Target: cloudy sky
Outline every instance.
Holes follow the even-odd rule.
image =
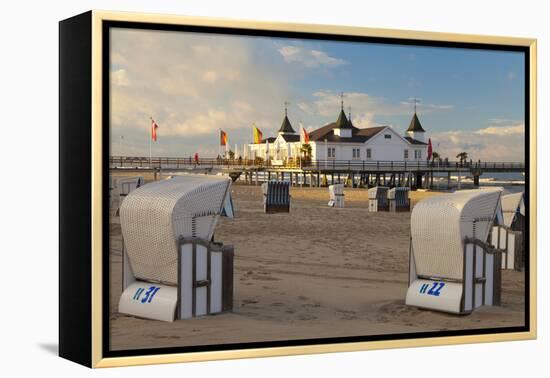
[[[413,112],[411,98],[419,98],[418,115],[437,152],[451,159],[460,151],[467,151],[474,160],[522,161],[524,150],[524,62],[522,53],[292,39],[237,36],[181,32],[147,31],[128,29],[111,29],[111,155],[149,156],[150,116],[159,124],[158,141],[153,144],[153,156],[190,156],[196,152],[205,157],[218,155],[219,129],[227,131],[231,148],[252,141],[252,123],[263,131],[264,136],[275,136],[284,116],[284,101],[289,102],[288,111],[290,120],[297,131],[300,122],[310,131],[336,119],[340,109],[339,93],[343,91],[346,113],[350,105],[353,123],[359,127],[390,125],[402,134],[407,127]]]

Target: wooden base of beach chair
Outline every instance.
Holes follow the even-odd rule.
[[[490,305],[498,306],[501,302],[501,271],[500,267],[502,251],[494,248],[490,245],[477,239],[465,239],[464,244],[464,267],[462,280],[447,280],[443,278],[422,277],[417,275],[413,251],[411,245],[410,260],[409,285],[405,303],[410,306],[458,314],[468,314],[481,306]]]
[[[264,205],[264,212],[268,214],[279,213],[288,213],[290,210],[290,206],[288,205]]]
[[[119,312],[138,317],[171,322],[177,319],[186,319],[198,316],[233,311],[233,261],[234,251],[232,246],[226,246],[197,238],[181,238],[178,243],[179,254],[178,261],[178,285],[170,285],[144,281],[135,278],[125,251],[123,259],[123,291],[119,301]]]
[[[372,200],[369,200],[369,208],[368,206],[369,212],[388,211],[390,210],[389,204],[383,205],[380,204],[378,200],[374,199],[370,199]]]
[[[395,201],[391,200],[387,200],[389,201],[389,211],[392,212],[410,212],[411,208],[410,203],[406,205],[403,206],[403,205],[400,206],[396,205]]]

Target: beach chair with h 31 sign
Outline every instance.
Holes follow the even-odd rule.
[[[119,313],[159,320],[170,321],[232,310],[233,294],[233,247],[213,242],[213,233],[218,220],[222,213],[232,213],[227,207],[231,180],[223,177],[203,175],[185,175],[148,184],[132,191],[123,202],[120,210],[121,226],[123,241],[123,290],[119,302]]]

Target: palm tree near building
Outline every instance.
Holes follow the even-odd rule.
[[[461,165],[462,165],[467,161],[468,157],[468,153],[466,152],[461,152],[456,155],[457,160],[458,158],[459,160]]]
[[[303,161],[305,162],[309,162],[311,158],[312,148],[310,144],[308,143],[303,143],[300,148],[301,156],[303,157]]]

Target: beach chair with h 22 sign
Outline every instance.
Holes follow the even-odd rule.
[[[439,195],[420,201],[414,208],[411,215],[411,237],[409,270],[409,286],[406,297],[406,305],[458,314],[467,314],[484,305],[500,305],[501,281],[501,273],[500,264],[502,252],[486,242],[498,208],[501,194],[501,189],[466,190],[448,194]]]
[[[268,181],[261,185],[263,195],[264,211],[266,213],[290,212],[290,187],[289,182],[281,181]]]
[[[123,290],[119,302],[119,313],[159,320],[170,321],[232,310],[233,293],[233,247],[213,242],[213,233],[218,220],[227,204],[231,180],[223,177],[203,175],[185,175],[148,184],[132,191],[123,202],[120,210],[121,226],[123,241]]]

